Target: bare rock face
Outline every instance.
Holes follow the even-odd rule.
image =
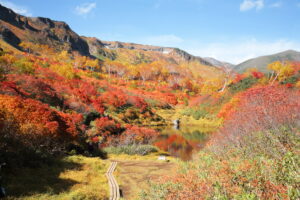
[[[61,50],[64,49],[70,51],[78,51],[82,55],[89,56],[89,48],[87,42],[74,32],[66,23],[52,20],[47,18],[38,17],[36,18],[26,17],[18,14],[7,8],[0,5],[0,37],[5,41],[15,47],[18,47],[18,45],[21,41],[30,42],[34,42],[42,44],[46,44],[55,49]]]
[[[21,41],[15,34],[6,27],[2,25],[0,25],[0,39],[1,39],[6,42],[10,44],[16,48],[19,48],[18,45]]]

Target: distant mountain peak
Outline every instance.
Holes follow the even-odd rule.
[[[249,68],[256,68],[264,72],[268,72],[267,66],[271,63],[277,61],[300,61],[300,52],[293,50],[287,50],[285,51],[270,55],[262,56],[255,58],[250,59],[243,62],[235,66],[235,70],[239,72],[243,72],[247,70]]]
[[[208,62],[215,66],[219,67],[232,68],[234,67],[234,65],[230,63],[217,60],[217,59],[210,57],[206,57],[202,58],[204,59]]]

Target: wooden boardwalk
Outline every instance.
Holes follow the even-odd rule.
[[[106,177],[107,177],[109,183],[110,193],[110,200],[119,200],[120,198],[120,193],[119,186],[116,180],[113,175],[113,173],[117,165],[117,162],[112,162],[106,173]]]

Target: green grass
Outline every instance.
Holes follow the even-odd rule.
[[[158,148],[151,145],[125,145],[123,146],[113,147],[108,147],[103,150],[109,154],[120,154],[137,155],[147,155],[156,152],[160,151],[158,149]]]
[[[8,173],[6,173],[4,186],[6,188],[9,200],[15,199],[34,200],[38,199],[57,200],[80,200],[84,199],[99,200],[108,199],[108,186],[105,173],[109,165],[109,161],[104,161],[98,158],[92,158],[81,156],[70,156],[62,159],[57,159],[49,165],[42,165],[37,168],[16,168]]]

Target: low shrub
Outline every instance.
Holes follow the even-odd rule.
[[[245,78],[234,84],[232,84],[229,86],[230,92],[235,93],[246,90],[246,89],[250,88],[255,84],[257,83],[257,79],[253,77],[249,77]]]
[[[230,106],[224,105],[229,108],[224,110],[218,114],[222,112],[222,116],[225,116],[225,120],[224,125],[216,135],[214,142],[218,145],[213,145],[218,147],[231,146],[240,147],[242,146],[246,148],[249,144],[246,141],[253,141],[256,146],[259,143],[265,147],[265,142],[277,142],[282,135],[282,131],[277,128],[284,125],[288,128],[299,126],[300,114],[299,115],[300,103],[300,95],[299,91],[289,89],[285,87],[277,85],[278,86],[261,86],[250,89],[238,95],[236,103],[229,102]],[[252,134],[257,132],[262,132],[265,136],[263,139],[269,138],[268,141],[263,141],[262,138],[252,138],[253,137],[260,137]]]
[[[289,199],[294,200],[299,199],[300,194],[299,185],[299,180],[300,172],[298,164],[300,161],[299,150],[299,137],[298,130],[289,130],[281,128],[277,138],[269,138],[265,136],[268,134],[254,133],[252,134],[258,138],[249,138],[244,136],[243,140],[248,140],[247,144],[250,145],[248,150],[246,145],[239,148],[226,146],[227,150],[220,154],[215,154],[211,147],[199,152],[193,161],[189,162],[181,162],[178,173],[162,177],[161,179],[151,183],[149,189],[141,193],[140,199],[174,200],[189,199],[249,199],[253,200],[260,199],[265,200],[274,199],[278,200]],[[262,148],[251,145],[251,143],[256,143],[255,139],[260,141],[264,144],[266,148]],[[286,145],[284,154],[278,158],[276,154],[281,153],[283,145]],[[277,139],[282,141],[282,146],[276,145]],[[275,154],[270,156],[269,152]]]
[[[34,100],[28,99],[23,99],[18,97],[14,97],[6,95],[0,95],[0,163],[5,162],[11,167],[12,165],[21,166],[35,166],[38,160],[47,160],[54,155],[59,155],[65,153],[66,148],[71,144],[77,141],[79,132],[76,126],[77,120],[75,115],[67,114],[52,110],[49,106]]]
[[[150,144],[158,137],[159,133],[159,132],[151,128],[135,126],[136,125],[125,125],[126,129],[121,135],[120,139],[119,144],[123,145],[142,144]]]

